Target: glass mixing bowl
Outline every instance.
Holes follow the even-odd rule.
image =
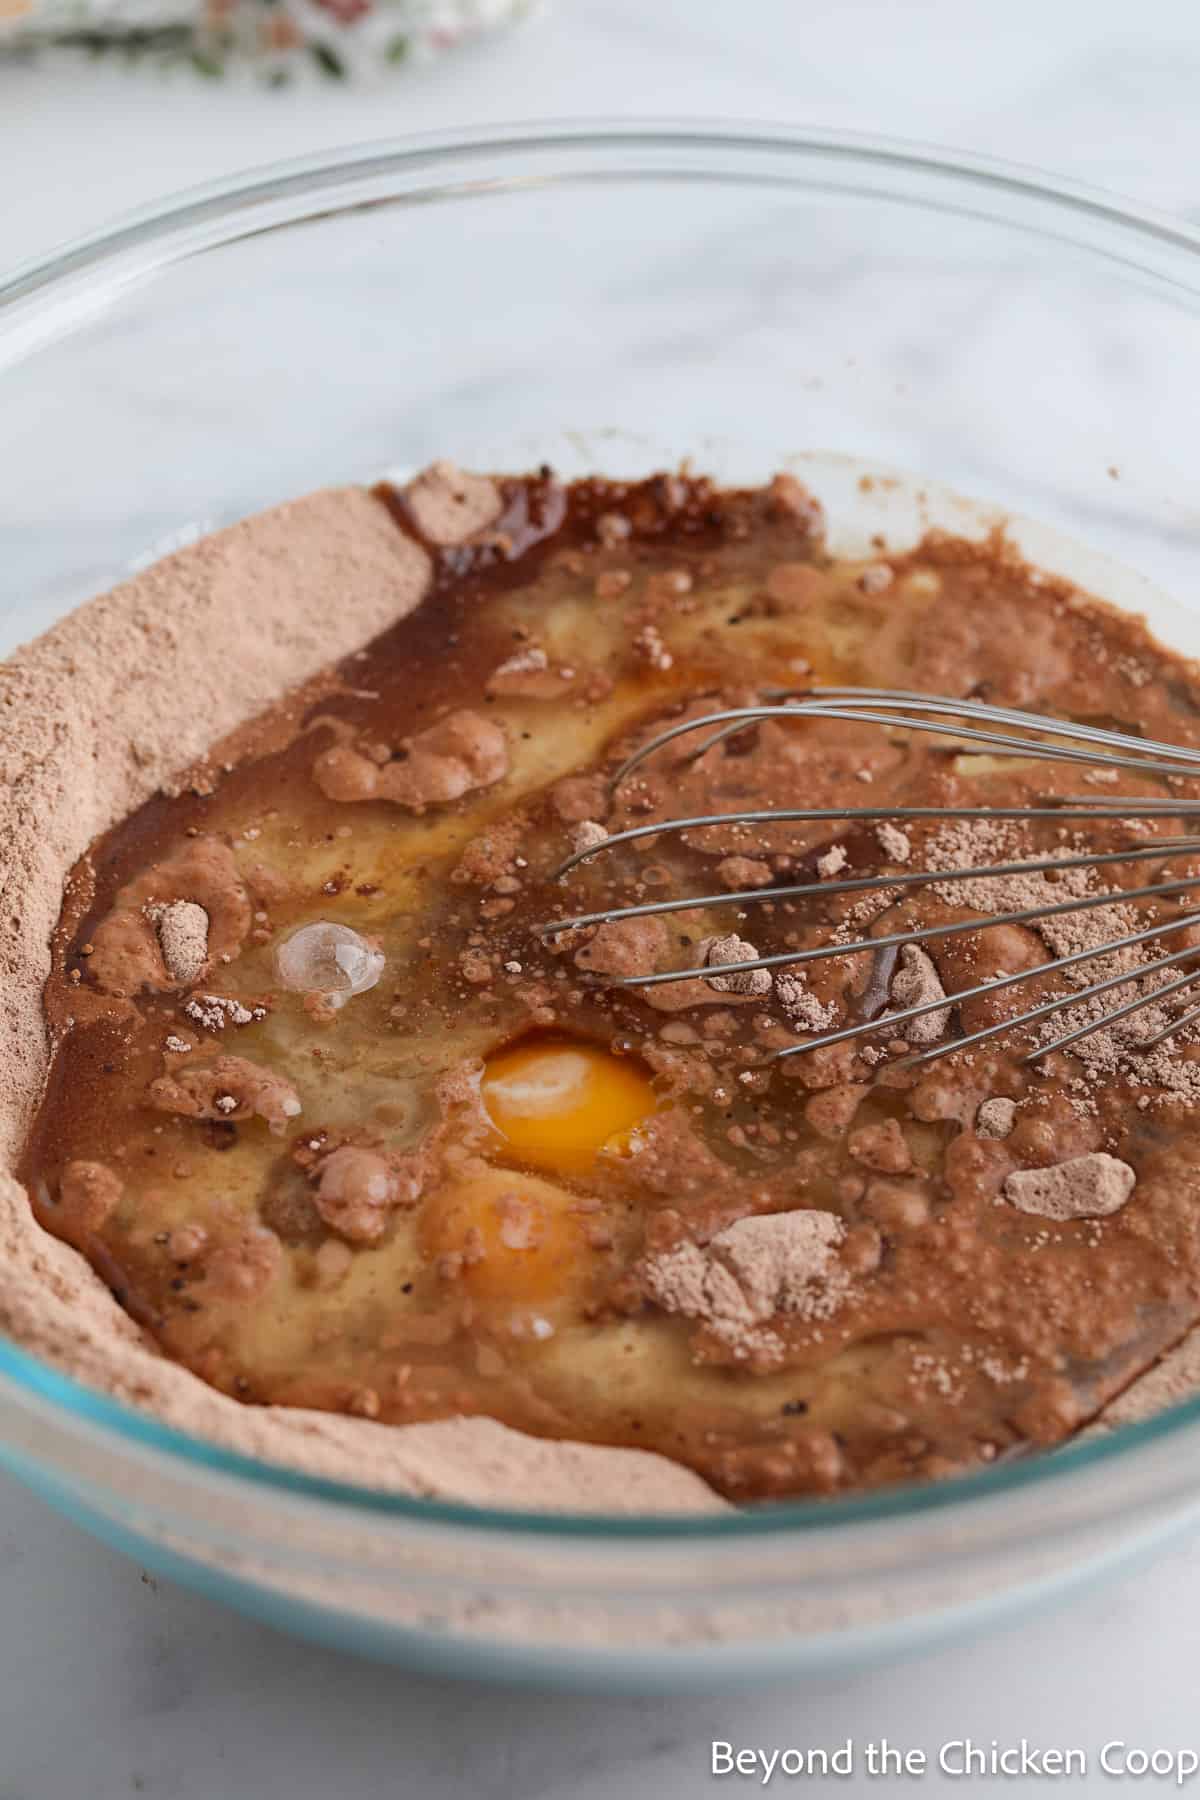
[[[6,648],[186,536],[312,488],[449,455],[467,463],[637,473],[687,455],[723,478],[755,480],[789,463],[811,474],[841,528],[912,530],[958,505],[928,479],[1025,519],[1029,548],[1115,598],[1140,605],[1181,649],[1200,650],[1200,518],[1194,476],[1194,405],[1200,386],[1200,235],[1181,225],[1027,173],[906,146],[827,134],[612,125],[371,146],[202,191],[16,274],[0,291],[0,541],[4,542]],[[819,1671],[898,1652],[1022,1607],[1151,1545],[1200,1506],[1200,1398],[1142,1424],[949,1484],[700,1520],[519,1514],[386,1496],[250,1461],[172,1432],[0,1341],[0,1462],[85,1526],[152,1566],[303,1634],[429,1669],[640,1691]],[[856,476],[865,464],[904,473],[867,503]]]

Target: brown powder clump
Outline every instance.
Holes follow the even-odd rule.
[[[501,725],[469,709],[459,708],[403,744],[403,758],[378,762],[367,750],[340,743],[320,753],[313,764],[313,778],[325,797],[343,803],[383,800],[420,812],[430,805],[448,803],[503,779],[509,768],[507,741]]]
[[[716,872],[724,887],[730,891],[759,888],[769,885],[774,878],[770,865],[760,859],[737,855],[731,855],[722,859],[716,866]]]
[[[919,945],[905,944],[900,947],[898,967],[889,987],[889,998],[897,1010],[947,999],[946,993],[933,960]],[[953,1009],[948,1005],[902,1022],[905,1039],[915,1045],[930,1044],[945,1035]]]
[[[731,1271],[717,1258],[690,1241],[647,1260],[640,1271],[648,1293],[664,1310],[702,1321],[727,1342],[747,1349],[761,1345],[761,1334],[753,1330],[757,1320]]]
[[[994,1097],[982,1102],[976,1115],[975,1128],[978,1135],[994,1139],[1002,1139],[1008,1136],[1013,1128],[1016,1112],[1016,1102],[1010,1098]]]
[[[885,1174],[906,1174],[913,1168],[912,1155],[899,1123],[894,1117],[884,1121],[870,1124],[851,1134],[846,1145],[850,1156],[870,1168]]]
[[[654,625],[647,625],[638,632],[633,641],[633,647],[639,658],[651,668],[664,672],[673,667],[674,657],[667,647],[660,631]]]
[[[164,962],[172,980],[183,986],[191,985],[201,976],[208,959],[209,917],[203,907],[194,901],[177,900],[162,908],[155,921]]]
[[[494,669],[486,684],[486,692],[492,696],[535,700],[556,698],[568,691],[577,674],[573,667],[552,664],[546,652],[541,646],[530,644],[521,647]]]
[[[701,944],[701,967],[712,968],[754,960],[759,956],[759,951],[753,944],[733,933],[703,940]],[[772,975],[769,969],[743,970],[729,975],[713,975],[706,978],[710,987],[720,993],[731,993],[745,995],[766,995],[772,988]]]
[[[1177,1100],[1200,1105],[1200,1064],[1178,1053],[1178,1042],[1169,1039],[1148,1053],[1141,1046],[1171,1025],[1171,1014],[1154,996],[1174,978],[1175,970],[1147,970],[1164,951],[1160,941],[1111,949],[1109,945],[1149,922],[1117,890],[1110,903],[1033,920],[1030,926],[1046,945],[1049,959],[1092,950],[1095,954],[1058,974],[1068,991],[1127,974],[1129,982],[1086,997],[1039,1022],[1034,1031],[1041,1046],[1087,1027],[1070,1048],[1092,1080],[1114,1079],[1158,1091],[1145,1097],[1148,1105]],[[946,880],[933,884],[933,891],[947,903],[987,913],[1048,908],[1069,899],[1107,895],[1092,867],[1055,870],[1053,882],[1044,873]],[[928,868],[1024,860],[1055,852],[1035,851],[1025,830],[1008,821],[958,821],[939,827],[926,842]],[[1145,1002],[1138,1010],[1115,1020],[1113,1013],[1135,998]],[[1060,851],[1063,857],[1087,852],[1087,845],[1078,839]]]
[[[730,1225],[710,1245],[725,1257],[750,1305],[762,1317],[775,1311],[796,1312],[808,1317],[825,1317],[834,1309],[828,1290],[836,1263],[835,1252],[844,1237],[844,1227],[837,1215],[813,1209],[745,1218]]]
[[[932,893],[949,905],[989,913],[1047,906],[1097,890],[1087,867],[1054,872],[1057,880],[1051,884],[1043,872],[968,877],[950,876],[932,884]],[[1023,825],[1009,820],[970,819],[945,822],[930,834],[925,846],[925,865],[931,870],[983,867],[1047,857],[1047,851],[1035,851]]]
[[[502,499],[499,489],[490,478],[467,473],[449,461],[440,460],[418,475],[404,491],[410,517],[429,544],[446,547],[463,543],[495,522],[501,511]]]
[[[894,863],[908,863],[912,853],[912,847],[908,835],[892,822],[884,821],[877,825],[875,831],[876,839],[885,856]]]
[[[493,785],[507,775],[509,764],[507,741],[501,725],[468,708],[457,709],[408,741],[405,761],[388,765],[390,781],[381,782],[388,796],[404,804],[418,806],[433,800],[456,799],[473,790]]]
[[[149,868],[119,892],[113,909],[92,929],[91,979],[101,992],[128,997],[145,988],[157,991],[192,983],[207,963],[228,960],[239,952],[251,925],[252,905],[230,846],[210,835],[196,837],[168,859]],[[168,958],[168,945],[184,973],[177,975]],[[202,927],[204,949],[197,964]],[[187,903],[187,911],[178,910],[179,903]]]
[[[1091,867],[1082,866],[1042,872],[949,879],[933,883],[933,892],[948,904],[989,914],[1054,907],[1070,900],[1100,896],[1107,892]],[[1035,848],[1025,828],[1009,820],[962,820],[942,825],[930,836],[926,848],[926,866],[933,870],[947,865],[973,867],[1033,860],[1053,861],[1087,853],[1088,847],[1080,841],[1051,851]],[[1031,922],[1053,956],[1066,956],[1088,948],[1102,951],[1106,945],[1135,928],[1138,918],[1133,908],[1114,895],[1113,904],[1057,914]],[[1086,972],[1068,971],[1067,976],[1082,985],[1137,966],[1142,952],[1130,949],[1087,961]]]
[[[574,958],[576,966],[589,972],[623,978],[655,973],[667,953],[668,939],[667,928],[660,917],[653,915],[618,918],[604,922],[596,930],[590,940],[577,951]]]
[[[247,1008],[235,997],[212,994],[196,994],[189,998],[182,1009],[187,1018],[202,1029],[215,1033],[223,1031],[228,1024],[241,1027],[266,1017],[266,1009],[261,1006]]]
[[[1077,1218],[1104,1217],[1117,1212],[1130,1198],[1136,1183],[1136,1174],[1130,1165],[1106,1153],[1090,1152],[1047,1168],[1015,1171],[1006,1178],[1003,1187],[1004,1198],[1021,1211],[1061,1222]]]
[[[715,1236],[705,1248],[689,1241],[647,1259],[640,1268],[646,1291],[664,1310],[688,1316],[703,1325],[741,1357],[769,1354],[780,1347],[778,1337],[766,1327],[777,1314],[790,1314],[814,1321],[829,1318],[848,1294],[848,1281],[836,1258],[846,1230],[837,1215],[817,1210],[799,1210],[740,1219]]]
[[[594,850],[607,841],[609,834],[605,827],[596,821],[585,819],[572,826],[568,835],[574,852],[579,853]]]
[[[192,1064],[152,1081],[148,1091],[149,1103],[159,1110],[189,1118],[240,1121],[259,1116],[277,1133],[282,1133],[288,1121],[300,1115],[301,1101],[291,1083],[277,1071],[238,1056],[222,1055],[209,1062]]]
[[[794,1028],[815,1033],[830,1029],[836,1021],[837,1009],[834,1004],[822,1002],[810,989],[802,972],[786,971],[775,976],[774,983],[775,993]]]
[[[398,1203],[401,1191],[397,1176],[386,1157],[375,1151],[346,1144],[336,1149],[321,1164],[315,1204],[318,1213],[330,1228],[352,1243],[374,1243],[384,1234],[391,1209]]]

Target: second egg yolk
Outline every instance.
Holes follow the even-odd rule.
[[[570,1173],[586,1170],[604,1145],[619,1147],[622,1138],[656,1109],[656,1096],[646,1075],[635,1065],[598,1046],[567,1041],[542,1041],[516,1045],[488,1059],[482,1083],[482,1099],[494,1126],[522,1162],[553,1171]]]
[[[563,1304],[584,1285],[595,1262],[585,1232],[585,1222],[573,1209],[573,1197],[565,1190],[535,1175],[514,1176],[510,1171],[489,1170],[484,1174],[449,1184],[425,1207],[423,1237],[427,1255],[456,1255],[461,1261],[458,1279],[491,1316],[512,1307],[535,1306],[543,1312],[560,1313]]]

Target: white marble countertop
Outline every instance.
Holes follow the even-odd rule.
[[[756,1697],[612,1700],[556,1699],[529,1708],[507,1693],[424,1681],[297,1645],[146,1575],[61,1522],[7,1480],[0,1483],[0,1800],[110,1800],[141,1793],[163,1800],[311,1800],[478,1795],[483,1800],[605,1800],[652,1791],[665,1800],[754,1784],[710,1779],[710,1739],[770,1747],[880,1736],[930,1751],[954,1737],[1096,1749],[1112,1737],[1149,1748],[1198,1747],[1193,1673],[1200,1645],[1200,1541],[1181,1541],[1152,1567],[988,1640],[847,1680]],[[108,66],[0,68],[0,188],[5,262],[36,254],[120,211],[252,163],[390,133],[540,116],[683,114],[798,121],[895,133],[1040,164],[1200,217],[1200,29],[1192,0],[1004,0],[847,0],[816,7],[793,0],[560,0],[551,17],[520,34],[369,91],[328,86],[277,94]],[[1008,1793],[1020,1780],[929,1778],[904,1787]],[[1071,1791],[1105,1793],[1111,1785],[1097,1773]],[[1133,1791],[1166,1792],[1170,1783],[1146,1780]],[[776,1788],[816,1792],[816,1784],[776,1781]]]

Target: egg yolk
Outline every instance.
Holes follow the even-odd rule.
[[[453,1183],[436,1195],[426,1214],[423,1233],[426,1251],[435,1256],[454,1254],[458,1263],[458,1279],[479,1302],[543,1309],[567,1298],[586,1278],[593,1263],[587,1240],[585,1219],[573,1211],[574,1196],[542,1179],[493,1169],[482,1175]]]
[[[647,1076],[635,1065],[595,1045],[550,1041],[516,1045],[488,1060],[482,1082],[482,1100],[494,1126],[521,1162],[562,1174],[585,1171],[603,1146],[619,1147],[624,1136],[656,1109],[657,1100]]]

